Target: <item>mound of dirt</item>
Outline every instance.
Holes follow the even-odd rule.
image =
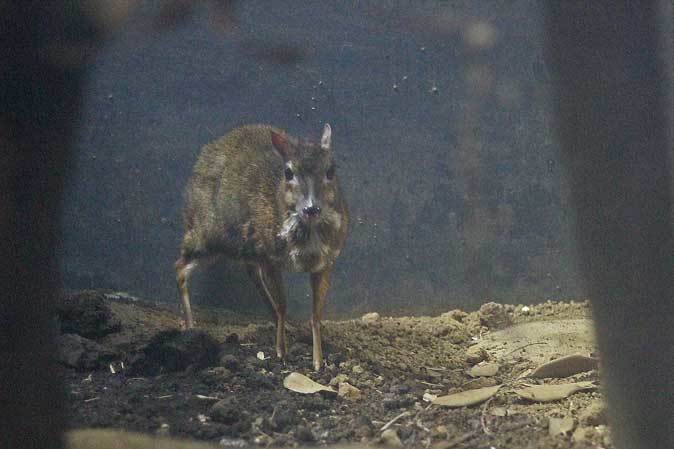
[[[493,304],[473,314],[455,310],[433,317],[381,317],[375,312],[361,319],[325,322],[323,335],[326,366],[318,374],[311,369],[311,334],[307,324],[293,322],[289,327],[289,354],[285,363],[275,359],[273,346],[274,326],[268,322],[252,321],[223,310],[200,308],[198,330],[185,332],[180,329],[181,318],[172,308],[118,294],[88,293],[97,310],[108,309],[107,322],[120,324],[112,332],[77,334],[77,320],[67,327],[68,335],[89,339],[98,346],[81,345],[83,361],[91,359],[90,350],[110,349],[97,363],[65,364],[72,428],[112,428],[205,440],[226,447],[291,446],[295,444],[380,443],[389,447],[430,448],[507,447],[511,449],[612,447],[604,417],[596,370],[574,373],[565,378],[532,379],[522,377],[542,363],[573,353],[595,353],[586,303],[547,303],[529,307]],[[516,392],[533,385],[555,385],[574,382],[584,387],[570,396],[551,402],[533,401]],[[474,390],[499,386],[476,405],[451,407],[433,404],[435,398]],[[302,395],[283,386],[284,379],[291,373],[300,373],[332,390]],[[93,305],[82,299],[80,307],[92,309]],[[74,309],[69,316],[78,316]]]

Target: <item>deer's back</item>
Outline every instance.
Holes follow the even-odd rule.
[[[281,159],[271,149],[271,125],[247,125],[233,130],[221,138],[204,146],[198,158],[186,190],[184,217],[186,233],[183,242],[184,254],[224,253],[233,257],[248,258],[271,256],[274,251],[275,236],[280,227],[281,217],[277,207],[277,192],[283,170]]]

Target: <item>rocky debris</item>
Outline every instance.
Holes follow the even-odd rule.
[[[465,312],[459,309],[454,309],[452,310],[444,313],[439,316],[442,318],[447,318],[452,319],[459,322],[463,322],[466,317],[468,317],[468,313]]]
[[[494,302],[488,302],[480,307],[478,314],[481,323],[491,329],[495,329],[502,328],[510,324],[511,320],[505,307],[501,304]]]
[[[90,370],[100,368],[105,366],[119,357],[115,351],[108,347],[89,339],[76,334],[69,333],[60,335],[57,339],[58,352],[57,355],[57,360],[65,365],[78,370]]]
[[[380,320],[380,314],[376,312],[370,312],[372,313],[368,313],[364,314],[361,318],[361,321],[369,324],[374,323]]]
[[[218,446],[226,448],[238,448],[245,449],[249,447],[248,443],[244,440],[239,438],[235,438],[223,437],[218,441]]]
[[[395,429],[389,428],[382,432],[381,437],[381,443],[387,448],[400,448],[404,447],[402,442],[399,437],[397,432]]]
[[[56,306],[56,314],[60,324],[61,332],[65,334],[77,334],[85,338],[94,339],[102,337],[121,330],[121,322],[114,315],[104,294],[97,291],[82,291],[64,296],[61,302]]]
[[[301,425],[297,426],[294,433],[298,441],[302,442],[306,442],[308,443],[316,441],[316,437],[309,426]]]
[[[575,423],[573,418],[569,416],[562,418],[553,417],[549,418],[548,431],[550,436],[567,435],[574,429]]]
[[[474,345],[467,349],[465,353],[466,357],[466,362],[472,365],[479,363],[488,359],[489,356],[486,350],[480,346]]]
[[[589,441],[598,441],[607,447],[611,447],[611,438],[607,426],[603,425],[598,426],[580,427],[576,428],[572,435],[572,439],[575,443],[579,443]]]
[[[607,424],[607,420],[606,411],[604,403],[601,399],[594,399],[590,404],[586,406],[579,416],[579,420],[583,425],[590,426],[596,426],[603,425]]]
[[[223,354],[220,358],[219,363],[221,366],[233,372],[239,371],[240,367],[240,363],[238,358],[232,354]]]
[[[243,419],[242,407],[239,405],[234,397],[227,397],[227,398],[220,400],[211,406],[209,413],[211,419],[216,422],[229,425],[237,423]]]
[[[144,349],[144,356],[134,363],[133,371],[149,375],[155,375],[166,372],[182,371],[190,367],[201,369],[216,365],[220,351],[220,344],[208,334],[199,330],[191,329],[183,332],[176,329],[159,332],[150,341]]]
[[[338,374],[329,381],[329,385],[333,387],[338,386],[342,383],[347,382],[349,379],[347,375],[345,374]]]
[[[353,386],[346,382],[341,382],[338,386],[338,396],[349,401],[358,401],[361,397],[361,390]]]

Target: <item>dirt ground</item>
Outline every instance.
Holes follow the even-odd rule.
[[[558,370],[541,378],[525,377],[531,370],[551,360],[571,354],[596,355],[588,307],[585,302],[550,302],[526,306],[489,303],[471,314],[456,309],[434,317],[382,317],[374,313],[349,321],[324,321],[323,339],[327,365],[318,374],[311,369],[311,335],[307,323],[291,323],[289,330],[289,354],[285,365],[273,355],[273,324],[239,316],[227,310],[197,307],[198,331],[183,332],[178,309],[114,292],[87,291],[66,294],[59,312],[61,361],[65,369],[71,429],[110,428],[206,441],[221,447],[242,448],[359,443],[391,447],[447,449],[452,448],[612,448],[604,411],[597,366]],[[516,394],[527,386],[564,384],[582,381],[585,389],[549,403]],[[285,388],[284,379],[292,373],[299,373],[335,390],[304,394]],[[473,405],[452,407],[433,403],[436,398],[470,390],[473,395],[487,390],[495,393]]]

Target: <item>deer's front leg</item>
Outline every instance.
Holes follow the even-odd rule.
[[[315,371],[319,371],[323,365],[323,360],[321,340],[321,318],[326,299],[327,293],[329,286],[329,270],[316,273],[311,273],[311,285],[313,293],[313,306],[311,322],[310,323],[312,331],[313,351],[313,363]]]

